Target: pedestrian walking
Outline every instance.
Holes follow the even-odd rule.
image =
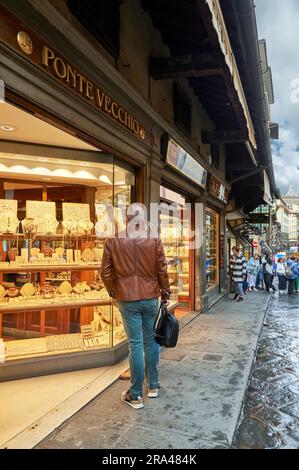
[[[295,285],[295,289],[296,293],[299,293],[299,274],[298,274],[296,278]],[[296,271],[299,273],[299,260],[297,257],[297,260]]]
[[[263,263],[264,273],[264,277],[266,288],[267,293],[270,293],[270,289],[271,289],[274,294],[276,291],[275,287],[273,285],[274,274],[273,273],[273,265],[272,260],[270,256],[270,254],[266,254],[264,259],[262,263]]]
[[[248,278],[247,276],[249,290],[254,291],[252,290],[257,290],[256,288],[256,284],[257,276],[259,272],[260,265],[258,255],[253,256],[255,257],[250,257],[249,262],[248,260],[247,266]]]
[[[245,280],[247,272],[246,266],[246,262],[245,258],[239,248],[235,246],[232,248],[233,256],[231,259],[232,265],[232,277],[234,282],[235,288],[235,293],[234,300],[237,300],[237,302],[243,301],[244,294],[243,287],[243,281]]]
[[[288,295],[293,295],[295,290],[296,280],[297,276],[299,276],[299,272],[297,260],[294,256],[290,257],[286,263],[286,273],[288,284]]]
[[[279,293],[281,294],[286,291],[286,284],[287,286],[286,277],[286,271],[285,260],[284,258],[280,258],[279,260],[278,258],[277,268],[277,272],[278,280],[279,286],[278,284]]]
[[[249,291],[248,277],[247,264],[246,260],[245,259],[246,269],[246,274],[244,275],[243,284],[243,289],[244,295],[248,295],[247,294]]]
[[[133,204],[127,216],[126,227],[125,231],[106,241],[102,260],[101,277],[108,291],[118,302],[129,343],[129,356],[131,385],[129,390],[122,393],[121,400],[135,409],[143,408],[143,391],[142,386],[145,373],[148,384],[148,398],[154,398],[158,397],[160,385],[158,379],[159,346],[154,337],[154,325],[158,310],[158,297],[169,303],[169,281],[167,271],[167,265],[162,244],[159,239],[150,237],[150,232],[144,229],[147,225],[145,213],[142,206],[138,204]]]
[[[264,275],[263,270],[262,257],[258,255],[259,266],[259,270],[257,274],[256,283],[255,287],[257,291],[258,290],[260,289],[264,290]]]

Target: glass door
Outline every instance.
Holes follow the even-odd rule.
[[[172,191],[162,187],[161,189],[160,212],[160,237],[162,241],[168,265],[168,271],[171,289],[171,303],[176,305],[176,315],[184,314],[192,309],[194,293],[194,284],[193,280],[194,250],[190,250],[190,246],[192,227],[192,208],[181,195]]]
[[[209,289],[219,284],[219,214],[211,208],[207,208],[206,211],[206,270],[206,288]]]

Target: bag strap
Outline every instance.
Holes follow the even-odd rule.
[[[157,335],[156,330],[160,322],[163,315],[162,306],[162,302],[161,302],[159,307],[158,312],[156,319],[154,323],[154,327],[153,327],[155,335],[156,336],[158,337],[160,335]]]

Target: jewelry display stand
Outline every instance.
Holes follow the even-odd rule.
[[[58,223],[56,219],[56,206],[55,202],[47,201],[34,201],[26,200],[26,217],[35,219],[37,223],[37,234],[49,235],[56,234]]]
[[[11,361],[16,359],[74,352],[75,351],[98,350],[115,346],[126,339],[119,311],[104,288],[98,273],[102,254],[104,241],[96,239],[94,235],[75,235],[68,237],[62,235],[44,236],[35,233],[37,223],[30,217],[23,222],[24,233],[9,237],[11,242],[18,244],[18,254],[13,261],[0,263],[0,334],[4,339],[2,350],[0,345],[0,361]],[[9,289],[3,286],[3,276],[10,273],[17,275],[27,273],[24,283],[18,287],[13,284]],[[60,320],[54,330],[50,327],[53,316]],[[32,321],[39,314],[38,331]],[[7,239],[7,235],[0,235],[0,244]],[[47,244],[49,256],[45,256],[43,248]],[[64,244],[63,248],[55,248],[56,243]],[[27,241],[28,249],[22,248],[22,243]],[[71,261],[77,252],[77,262]],[[88,335],[88,331],[94,334]],[[9,336],[10,341],[5,340]]]

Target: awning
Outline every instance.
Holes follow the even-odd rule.
[[[183,0],[179,1],[167,0],[141,0],[141,5],[149,14],[154,25],[160,32],[164,42],[170,50],[163,56],[153,54],[149,62],[149,73],[154,80],[176,80],[185,78],[213,123],[215,132],[214,138],[219,139],[218,130],[224,134],[224,141],[243,142],[249,141],[253,149],[257,149],[255,133],[241,79],[220,5],[218,0]],[[213,143],[221,143],[221,140]]]
[[[263,170],[264,182],[264,193],[263,198],[266,204],[267,204],[270,206],[274,205],[273,204],[271,193],[270,184],[269,179],[265,170]]]
[[[253,246],[251,241],[243,234],[241,234],[237,228],[234,228],[229,225],[229,229],[231,233],[232,233],[235,239],[239,239],[243,244],[248,245],[251,247]]]
[[[234,210],[236,211],[227,212],[226,215],[226,219],[227,221],[231,221],[235,220],[244,219],[246,216],[243,211],[239,210]]]

